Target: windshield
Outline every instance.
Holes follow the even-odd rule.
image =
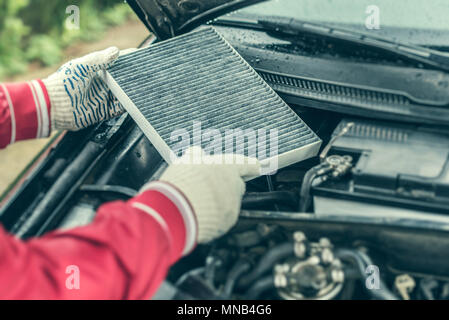
[[[445,0],[339,0],[272,0],[267,2],[251,6],[232,14],[234,16],[278,16],[295,18],[301,20],[342,26],[360,31],[370,31],[380,35],[421,44],[443,46],[449,46],[449,2]]]

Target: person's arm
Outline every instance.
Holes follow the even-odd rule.
[[[193,212],[189,204],[182,194],[168,184],[159,182],[148,185],[145,191],[127,202],[114,202],[103,205],[99,210],[92,224],[66,231],[56,231],[39,238],[23,241],[9,235],[0,225],[0,299],[149,299],[155,292],[165,277],[169,267],[183,255],[191,251],[196,243],[197,229]],[[79,271],[79,279],[75,274]]]
[[[41,80],[19,83],[0,83],[0,149],[17,141],[29,139],[40,138],[49,136],[51,130],[50,103],[49,96],[44,84]]]
[[[80,58],[72,60],[65,64],[46,79],[20,83],[0,83],[0,149],[17,141],[49,136],[51,130],[69,130],[74,131],[82,129],[104,120],[109,119],[122,113],[124,109],[106,86],[98,73],[114,63],[120,52],[118,48],[112,47],[102,51],[95,52]]]
[[[168,167],[159,181],[152,182],[143,187],[140,194],[127,202],[113,202],[102,206],[92,224],[67,231],[57,231],[25,242],[17,239],[0,229],[0,299],[148,299],[153,295],[165,277],[170,266],[193,249],[196,243],[206,243],[224,234],[236,223],[245,186],[242,178],[259,175],[259,164],[243,157],[236,156],[236,164],[226,164],[219,156],[209,157],[204,161],[182,161],[190,158],[197,148],[192,148],[179,162]],[[71,288],[76,282],[71,273],[74,267],[79,271],[79,289]]]
[[[170,166],[161,178],[161,182],[151,183],[144,188],[141,194],[127,202],[116,202],[104,205],[99,210],[93,224],[67,231],[56,231],[39,238],[23,241],[11,236],[0,225],[0,299],[147,299],[156,291],[172,263],[194,248],[195,242],[204,243],[222,235],[232,227],[237,220],[241,200],[245,187],[241,176],[254,176],[258,174],[258,164],[241,166],[227,165],[188,165],[181,164]],[[42,104],[38,107],[26,101],[25,84],[2,85],[5,96],[0,98],[0,148],[15,141],[49,135],[50,129],[61,130],[78,130],[121,113],[123,109],[98,76],[97,72],[108,67],[118,56],[118,48],[110,48],[67,63],[54,74],[41,82],[37,81],[41,88],[49,114],[47,120],[42,118]],[[79,270],[79,290],[77,284],[75,270]]]

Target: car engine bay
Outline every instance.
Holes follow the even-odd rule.
[[[325,143],[319,156],[282,169],[273,175],[260,177],[248,182],[238,224],[230,233],[208,245],[199,245],[194,252],[174,265],[156,297],[166,299],[413,299],[444,299],[449,295],[448,262],[442,253],[449,249],[448,224],[445,214],[445,173],[447,152],[443,153],[445,135],[428,128],[371,121],[366,126],[366,120],[292,106]],[[3,216],[5,227],[23,238],[44,234],[48,230],[70,228],[88,223],[94,218],[96,209],[104,202],[129,199],[145,182],[158,179],[167,165],[136,125],[126,115],[99,126],[90,132],[66,134],[53,149],[34,178],[24,185],[25,191],[10,199]],[[425,141],[426,136],[436,143],[434,151],[439,152],[432,171],[424,159],[428,154],[422,148],[433,149]],[[79,135],[87,141],[88,149],[67,151],[65,141],[80,138],[73,135]],[[413,171],[426,177],[428,183],[417,183],[404,166],[396,166],[405,156]],[[84,171],[67,170],[64,164],[78,165],[80,161],[89,162],[89,168]],[[40,191],[34,204],[19,200],[27,193]],[[60,184],[56,195],[51,191],[54,181],[67,181],[66,173],[74,184]],[[399,145],[405,141],[416,144],[414,151],[404,152]],[[19,217],[12,213],[18,210],[25,213]],[[385,152],[393,147],[397,152]]]
[[[416,138],[423,147],[430,147],[429,140],[421,139],[427,134],[424,129],[406,133],[399,131],[407,128],[390,124],[370,122],[368,126],[363,120],[343,119],[330,137],[326,137],[332,147],[324,148],[319,158],[280,170],[277,174],[249,182],[242,206],[241,222],[231,233],[204,250],[203,264],[176,278],[176,266],[173,272],[176,294],[198,298],[279,299],[293,300],[302,299],[447,299],[446,267],[436,265],[445,260],[444,255],[430,251],[431,246],[441,246],[445,240],[438,237],[431,240],[423,231],[427,228],[444,230],[447,226],[447,219],[444,214],[447,198],[439,194],[437,181],[444,181],[447,153],[440,151],[441,161],[432,174],[428,162],[423,162],[420,156],[428,157],[429,153],[417,148],[409,155],[396,144],[407,141],[408,145]],[[428,175],[428,184],[415,185],[412,181],[413,175],[408,176],[401,159],[407,162],[412,172]],[[382,143],[379,149],[369,142],[370,138]],[[370,172],[370,160],[375,162],[376,170]],[[384,180],[390,172],[394,178],[389,183]],[[399,153],[390,152],[388,148],[394,148]],[[438,143],[435,136],[430,140]]]
[[[274,32],[234,28],[236,21],[215,21],[217,29],[317,135],[323,142],[318,156],[283,168],[272,175],[263,176],[247,182],[239,222],[229,233],[207,245],[198,245],[194,251],[173,266],[155,298],[160,299],[274,299],[291,300],[374,299],[449,299],[449,260],[444,254],[449,251],[449,140],[447,104],[449,100],[447,72],[422,68],[414,63],[390,57],[377,66],[378,55],[367,57],[362,53],[335,51],[336,61],[327,53],[311,55],[303,40],[293,45],[290,37],[275,37]],[[51,230],[70,228],[87,224],[95,217],[96,209],[105,202],[130,199],[145,183],[158,179],[168,165],[129,116],[125,115],[82,131],[58,135],[30,173],[1,202],[0,216],[6,229],[20,238],[39,236]]]

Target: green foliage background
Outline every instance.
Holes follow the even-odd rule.
[[[121,0],[0,0],[0,78],[26,71],[28,64],[32,61],[38,61],[45,65],[53,65],[61,61],[63,48],[77,40],[91,41],[97,39],[108,26],[122,23],[133,13],[128,5]],[[80,30],[69,30],[65,28],[65,21],[69,15],[65,13],[68,5],[77,5],[80,9]]]

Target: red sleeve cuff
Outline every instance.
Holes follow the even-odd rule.
[[[197,225],[195,217],[190,205],[183,195],[176,189],[170,185],[162,182],[154,182],[147,185],[144,191],[129,201],[130,205],[136,209],[144,212],[152,216],[167,233],[170,240],[174,252],[173,261],[177,260],[178,258],[191,252],[194,248],[196,244],[197,232]]]
[[[0,84],[0,148],[17,141],[45,137],[49,136],[51,130],[50,111],[50,102],[47,90],[41,80],[34,80],[29,82],[19,83]]]

